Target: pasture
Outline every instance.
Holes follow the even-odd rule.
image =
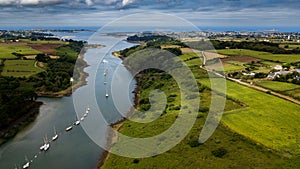
[[[248,106],[247,108],[237,110],[233,110],[224,114],[221,121],[232,130],[254,141],[267,147],[282,153],[285,154],[300,155],[300,148],[297,142],[300,138],[299,132],[300,118],[300,106],[275,96],[252,89],[230,81],[227,81],[227,95],[242,102]],[[210,86],[210,82],[208,78],[204,78],[199,80],[204,85]]]
[[[255,84],[262,87],[275,91],[279,92],[291,90],[298,89],[300,88],[300,85],[298,85],[290,83],[283,82],[271,81],[263,81],[259,82],[256,82]]]
[[[17,59],[17,56],[12,53],[15,53],[23,55],[34,55],[42,53],[29,47],[24,45],[6,45],[0,44],[0,59]]]
[[[281,62],[288,63],[299,62],[300,60],[300,54],[274,54],[267,52],[263,52],[251,50],[243,49],[224,49],[222,50],[217,50],[217,53],[224,55],[235,56],[248,56],[253,57],[264,60],[276,62]]]
[[[1,74],[3,76],[24,77],[22,76],[28,77],[32,75],[36,74],[43,71],[43,69],[36,67],[35,66],[35,61],[33,60],[6,60],[4,66],[3,70]]]

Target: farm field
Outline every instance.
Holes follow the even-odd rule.
[[[0,45],[0,59],[17,59],[17,57],[11,53],[15,53],[25,55],[34,55],[42,53],[38,51],[31,48],[27,46],[21,45],[22,46],[12,45]]]
[[[32,75],[36,74],[43,71],[43,69],[35,67],[35,60],[6,60],[5,63],[5,65],[1,74],[3,76],[24,77],[22,76],[24,76],[28,77]]]
[[[291,90],[298,89],[300,88],[300,85],[298,85],[290,83],[283,82],[271,81],[263,81],[255,83],[257,85],[271,90],[280,92],[285,91]]]
[[[225,113],[222,118],[222,122],[232,130],[265,146],[280,152],[295,155],[300,155],[300,148],[297,140],[300,140],[300,135],[294,133],[298,133],[298,127],[300,124],[300,106],[280,98],[243,86],[231,81],[227,81],[227,95],[236,99],[246,104],[248,107],[243,109],[235,110]],[[211,85],[209,79],[204,78],[199,81],[207,86]]]
[[[272,61],[277,62],[277,61],[282,62],[289,63],[296,62],[300,61],[300,55],[298,54],[274,54],[266,52],[262,52],[258,51],[243,49],[226,49],[222,50],[217,50],[217,53],[224,55],[235,56],[247,56],[254,57],[259,59]]]

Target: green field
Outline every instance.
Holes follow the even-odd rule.
[[[257,85],[274,91],[278,91],[278,92],[291,90],[298,89],[300,88],[300,85],[298,85],[290,83],[283,82],[271,81],[264,81],[255,83]]]
[[[295,155],[300,155],[300,146],[297,140],[300,139],[299,131],[300,119],[300,106],[280,98],[246,87],[230,81],[227,81],[227,95],[236,99],[237,99],[249,106],[245,109],[235,110],[228,112],[223,115],[222,122],[232,130],[265,146],[280,152]],[[201,79],[200,82],[206,85],[210,85],[209,79]]]
[[[300,55],[298,54],[274,54],[266,52],[261,52],[252,50],[242,49],[225,49],[221,50],[217,50],[218,53],[223,55],[236,56],[249,56],[261,59],[266,60],[277,62],[277,61],[281,62],[290,63],[295,62],[299,62],[300,60]]]
[[[223,68],[225,72],[236,71],[245,69],[245,67],[243,66],[235,65],[227,64],[222,66],[225,66]],[[222,69],[214,69],[217,71],[222,71]]]
[[[65,45],[69,44],[69,42],[54,40],[40,40],[32,41],[29,39],[21,39],[20,42],[24,42],[32,44],[56,44]]]
[[[33,60],[6,60],[5,63],[5,65],[1,74],[3,76],[8,76],[21,77],[25,76],[27,77],[38,73],[44,71],[40,68],[35,67],[35,61]]]
[[[35,50],[27,46],[0,46],[0,59],[16,59],[17,57],[11,53],[16,53],[24,55],[35,55],[41,53],[41,52]]]
[[[57,52],[56,55],[61,56],[67,56],[72,58],[75,59],[78,57],[78,53],[71,48],[72,47],[66,46],[62,46],[56,49]]]

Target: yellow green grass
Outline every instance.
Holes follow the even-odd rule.
[[[32,75],[36,74],[43,71],[43,69],[36,67],[35,66],[35,61],[33,60],[6,60],[5,63],[5,65],[1,74],[3,76],[9,76],[20,77],[24,77],[22,76],[28,77]]]
[[[243,86],[231,81],[227,81],[227,95],[236,99],[246,104],[248,107],[244,109],[235,110],[225,113],[222,118],[222,122],[232,130],[265,146],[280,152],[296,155],[300,155],[300,146],[298,141],[300,140],[299,130],[300,122],[300,106],[283,99]],[[201,79],[200,82],[209,86],[209,79]]]
[[[54,40],[40,40],[32,41],[29,39],[23,39],[19,41],[22,42],[26,42],[32,44],[56,44],[65,45],[69,44],[69,42]]]
[[[286,63],[299,62],[300,60],[300,55],[298,54],[274,54],[267,52],[263,52],[251,50],[243,49],[225,49],[223,50],[217,50],[218,53],[223,55],[236,56],[249,56],[265,60],[274,61],[284,62]]]
[[[271,81],[263,81],[259,82],[256,82],[255,84],[262,87],[275,91],[286,91],[290,90],[299,89],[300,87],[300,85],[298,85],[290,83],[283,82]]]
[[[18,58],[14,55],[12,54],[15,53],[25,55],[35,55],[40,53],[42,53],[38,51],[31,48],[27,46],[15,46],[17,45],[13,46],[14,45],[10,46],[0,46],[0,59],[14,59]]]

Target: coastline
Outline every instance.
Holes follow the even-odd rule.
[[[84,46],[79,54],[77,59],[81,61],[83,65],[77,68],[76,72],[77,71],[79,72],[80,76],[77,82],[72,84],[71,86],[64,90],[57,92],[41,92],[37,93],[38,95],[38,97],[42,97],[57,98],[61,98],[67,96],[71,96],[73,92],[77,91],[75,90],[87,84],[86,78],[90,75],[88,73],[84,72],[84,69],[89,66],[85,60],[84,61],[84,56],[87,50],[89,49],[96,48],[101,48],[105,46],[103,45],[90,44],[85,46]]]
[[[29,112],[24,116],[15,120],[10,127],[5,128],[0,130],[0,146],[1,146],[11,139],[14,138],[17,133],[25,128],[36,119],[36,118],[39,113],[39,109],[43,104],[44,103],[37,101],[35,101],[31,103],[28,108],[23,111],[25,112]]]
[[[122,119],[110,125],[114,130],[114,131],[108,133],[106,146],[108,147],[106,148],[111,148],[110,146],[117,142],[118,140],[118,135],[115,131],[119,131],[122,126],[127,119],[125,118]],[[106,159],[107,161],[112,152],[106,151],[102,153],[98,161],[98,163],[96,169],[103,169],[103,167],[105,163]],[[140,88],[138,82],[139,77],[137,75],[135,78],[137,84],[134,91],[134,108],[137,109],[139,105],[138,103],[140,94]],[[121,55],[116,52],[112,52],[112,55],[121,59],[124,60],[125,57]],[[127,114],[131,112],[131,110],[130,109],[127,113]],[[127,66],[126,68],[128,69]]]

